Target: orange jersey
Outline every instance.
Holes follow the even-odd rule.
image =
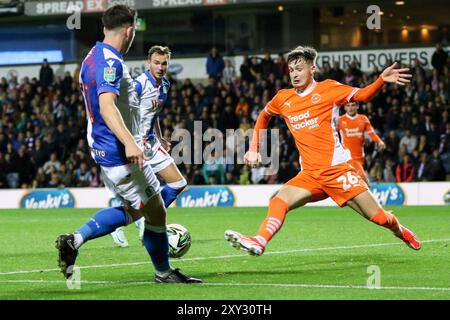
[[[360,159],[364,157],[364,149],[365,135],[366,133],[370,136],[373,141],[377,143],[381,142],[381,140],[375,132],[368,118],[364,115],[357,114],[353,118],[347,114],[339,117],[338,125],[338,129],[341,133],[342,143],[346,149],[350,151],[352,159]]]
[[[353,96],[359,89],[338,82],[333,80],[325,80],[321,82],[314,82],[313,85],[301,93],[297,93],[295,89],[288,89],[280,90],[266,106],[264,110],[270,115],[280,115],[285,121],[295,140],[296,145],[299,151],[302,170],[313,170],[326,168],[346,162],[350,159],[350,154],[342,145],[340,141],[336,126],[339,116],[339,106],[342,106],[349,102]]]

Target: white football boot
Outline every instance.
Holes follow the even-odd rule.
[[[143,240],[144,233],[145,227],[145,218],[143,217],[138,220],[135,221],[135,225],[137,229],[138,227],[139,233],[139,240],[141,241],[142,245],[144,245]]]
[[[231,230],[226,230],[224,236],[231,246],[237,249],[242,250],[253,256],[259,256],[264,253],[265,247],[254,237],[246,236],[238,232]]]
[[[120,247],[125,248],[123,247],[128,247],[129,245],[128,241],[124,233],[124,228],[122,227],[120,227],[110,234],[112,237],[115,243]]]

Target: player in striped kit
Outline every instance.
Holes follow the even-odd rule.
[[[161,110],[166,100],[170,87],[170,82],[165,78],[170,60],[171,52],[168,47],[158,46],[153,46],[148,53],[148,70],[137,77],[134,81],[133,86],[138,98],[130,100],[130,104],[136,109],[140,111],[140,122],[139,129],[134,136],[137,143],[144,148],[144,153],[149,160],[145,160],[151,167],[154,173],[158,175],[166,184],[160,191],[166,208],[172,203],[187,184],[186,179],[181,174],[169,153],[170,149],[170,142],[164,139],[159,124],[158,114]],[[123,231],[122,226],[111,234],[116,244],[122,247],[128,247],[128,242]],[[143,218],[135,222],[139,230],[139,236],[142,241],[144,226],[144,220]]]

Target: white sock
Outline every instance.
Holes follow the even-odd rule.
[[[74,233],[74,243],[75,249],[78,249],[84,242],[84,240],[80,233]]]

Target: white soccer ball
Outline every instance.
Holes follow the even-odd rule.
[[[189,231],[183,226],[179,224],[167,224],[167,230],[169,245],[169,256],[172,258],[179,258],[185,255],[188,251],[191,245],[192,240]]]

